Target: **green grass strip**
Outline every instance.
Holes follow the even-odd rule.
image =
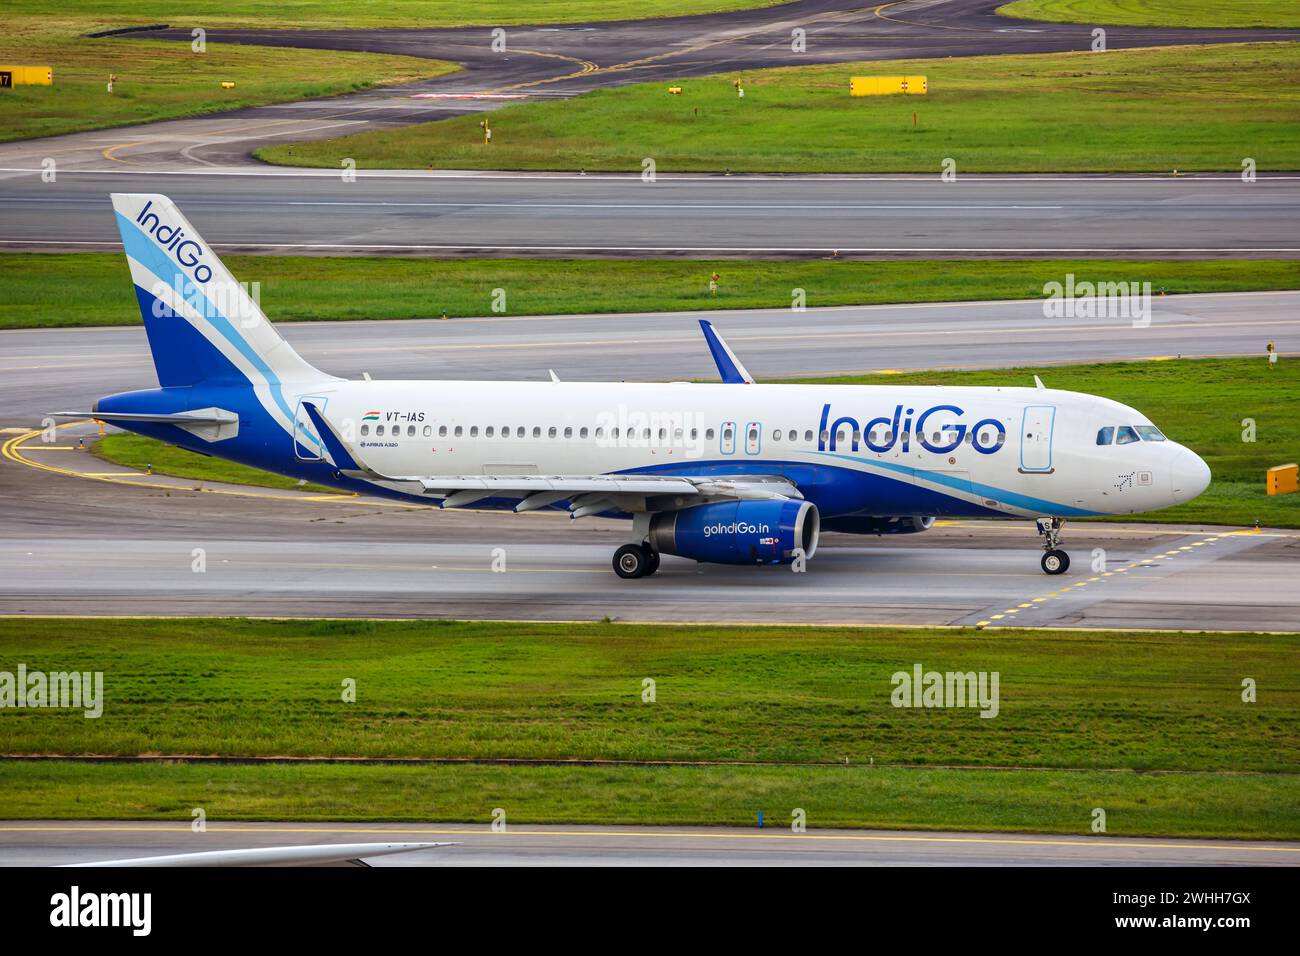
[[[1043,285],[1074,273],[1078,281],[1148,281],[1169,294],[1300,289],[1300,263],[1289,261],[965,260],[833,261],[438,259],[227,256],[222,259],[240,280],[257,284],[263,310],[273,322],[316,320],[402,319],[493,315],[493,289],[506,290],[504,315],[678,311],[714,308],[790,308],[799,289],[803,289],[808,307],[1044,297]],[[141,318],[124,257],[115,253],[0,253],[0,329],[140,324]],[[708,279],[714,270],[722,276],[716,297],[709,294]]]

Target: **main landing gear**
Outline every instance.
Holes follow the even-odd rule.
[[[652,575],[660,568],[660,554],[645,544],[627,544],[618,549],[613,558],[613,569],[619,577],[627,579],[644,577]]]
[[[1061,574],[1068,570],[1070,563],[1069,555],[1060,548],[1060,534],[1065,520],[1055,517],[1041,517],[1036,519],[1038,533],[1044,537],[1044,554],[1041,560],[1041,567],[1046,574],[1053,575]]]

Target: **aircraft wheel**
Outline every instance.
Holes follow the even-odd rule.
[[[1065,551],[1057,549],[1046,551],[1041,560],[1042,571],[1050,575],[1058,575],[1067,571],[1070,564],[1069,556]]]
[[[638,544],[629,544],[621,547],[617,550],[613,558],[613,568],[618,576],[625,579],[639,578],[649,573],[650,562],[648,556],[649,551]]]
[[[660,556],[659,552],[652,550],[647,546],[643,546],[648,556],[648,563],[644,576],[649,576],[654,574],[659,570],[660,564]]]

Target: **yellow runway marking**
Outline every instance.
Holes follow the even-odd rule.
[[[135,142],[121,143],[109,147],[101,152],[102,157],[111,161],[122,163],[126,161],[116,158],[113,154],[115,151],[137,145],[142,145],[145,141],[137,141]]]
[[[714,840],[819,840],[857,842],[910,842],[915,843],[1042,846],[1046,847],[1125,848],[1300,853],[1300,846],[1247,844],[1179,843],[1103,838],[1090,840],[1057,838],[858,834],[835,834],[771,832],[701,832],[638,830],[623,831],[593,830],[533,830],[514,827],[498,832],[447,827],[378,828],[361,826],[345,827],[306,826],[293,827],[211,826],[206,833],[260,833],[267,834],[290,833],[479,835],[492,839],[505,835],[520,837],[559,837],[668,838]],[[192,832],[189,823],[175,825],[37,826],[0,826],[0,832]]]

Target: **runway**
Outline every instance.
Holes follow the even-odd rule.
[[[654,184],[620,176],[445,176],[365,175],[346,185],[334,174],[221,175],[158,175],[148,172],[62,173],[54,184],[30,175],[0,181],[0,248],[79,251],[120,249],[109,193],[117,191],[165,192],[219,252],[302,254],[547,256],[684,254],[693,256],[929,258],[985,256],[1030,257],[1300,258],[1300,177],[1264,177],[1248,186],[1235,177],[1173,179],[1156,177],[963,177],[946,184],[937,175],[866,178],[660,177]]]
[[[76,436],[94,433],[90,424],[65,428],[57,445],[13,437],[0,464],[0,614],[153,615],[347,617],[792,623],[1254,630],[1300,631],[1300,594],[1287,585],[1300,565],[1300,532],[1093,523],[1074,525],[1064,540],[1079,565],[1062,579],[1048,579],[1038,569],[1038,543],[1030,522],[943,522],[924,534],[873,538],[826,534],[807,574],[791,574],[788,568],[709,567],[666,555],[656,577],[631,582],[615,579],[608,562],[626,534],[623,522],[569,519],[561,514],[448,512],[356,498],[213,484],[134,473],[73,450]],[[207,570],[194,573],[194,548],[202,548]]]
[[[1283,841],[1235,841],[1021,834],[809,829],[801,834],[778,828],[582,826],[509,826],[501,832],[469,824],[209,823],[206,833],[191,833],[189,825],[136,821],[0,821],[0,866],[45,866],[209,850],[333,843],[451,841],[460,845],[372,859],[372,866],[739,866],[758,865],[839,866],[843,865],[974,866],[1283,866],[1300,864],[1300,844]]]

